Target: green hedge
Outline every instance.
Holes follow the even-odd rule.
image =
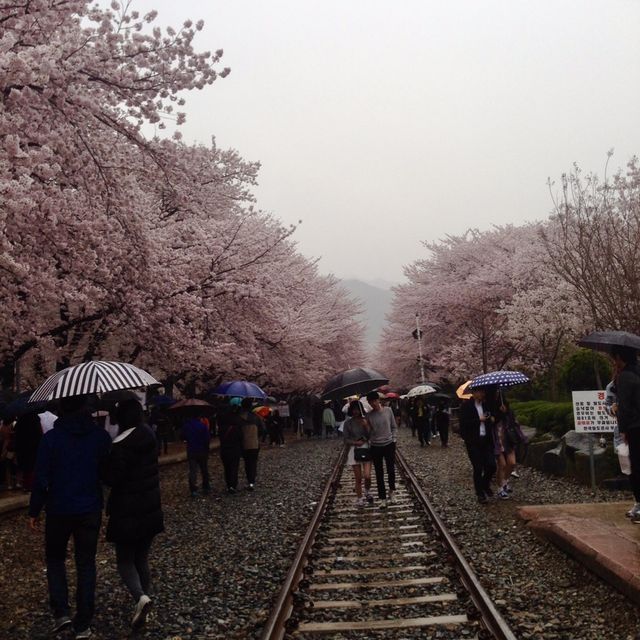
[[[562,436],[568,431],[574,429],[573,408],[572,402],[553,402],[537,400],[535,401],[519,402],[515,401],[511,402],[511,406],[519,422],[527,426],[534,427],[538,433],[550,433],[558,437]]]

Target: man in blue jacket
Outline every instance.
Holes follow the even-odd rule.
[[[96,574],[95,559],[103,505],[102,487],[99,478],[99,467],[107,455],[112,442],[108,433],[97,425],[91,415],[86,395],[62,399],[60,405],[62,416],[55,421],[54,428],[43,436],[39,447],[29,508],[29,523],[32,530],[37,531],[39,527],[38,519],[42,508],[46,510],[45,537],[45,550],[50,603],[55,619],[51,632],[55,634],[74,625],[77,640],[92,637],[90,624],[94,613]],[[77,575],[76,614],[71,621],[65,561],[70,536],[74,538],[74,553]]]

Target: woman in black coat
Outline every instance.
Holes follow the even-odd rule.
[[[136,601],[136,605],[131,624],[134,629],[144,625],[151,602],[149,595],[150,578],[148,559],[153,537],[164,530],[159,484],[157,442],[152,430],[144,423],[142,407],[136,399],[129,399],[118,404],[117,421],[121,433],[114,439],[109,457],[102,474],[104,482],[111,487],[106,512],[109,517],[106,534],[107,541],[115,543],[117,566],[120,576]]]

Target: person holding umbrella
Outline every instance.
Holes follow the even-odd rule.
[[[615,345],[611,349],[611,354],[616,368],[619,372],[617,380],[617,416],[620,433],[627,443],[629,448],[629,456],[631,467],[630,482],[635,501],[634,505],[628,514],[632,521],[640,525],[640,371],[637,360],[637,350],[631,347]]]
[[[485,405],[485,388],[479,387],[472,390],[472,399],[465,399],[461,406],[459,416],[460,434],[465,444],[468,456],[473,469],[473,480],[475,492],[479,503],[486,504],[488,500],[493,494],[490,487],[491,480],[496,471],[496,460],[494,452],[493,427],[493,422],[491,414]]]
[[[370,427],[366,418],[363,405],[359,400],[353,400],[349,404],[347,412],[349,417],[344,421],[343,432],[344,443],[350,448],[347,455],[347,465],[352,467],[354,475],[357,507],[363,507],[368,503],[373,503],[373,498],[370,493],[371,481],[371,464],[370,453],[367,460],[366,450],[358,460],[355,456],[356,447],[362,452],[363,448],[370,452],[369,440]],[[362,487],[363,479],[365,492],[363,497]]]
[[[60,399],[61,417],[56,420],[55,427],[43,436],[38,450],[34,482],[29,505],[29,527],[36,533],[39,529],[39,515],[44,507],[46,513],[45,550],[50,601],[55,621],[50,633],[55,634],[73,626],[78,640],[92,637],[91,623],[95,606],[96,567],[95,560],[102,513],[103,499],[99,468],[108,454],[112,439],[92,418],[86,394]],[[75,618],[71,620],[65,564],[70,537],[74,538],[74,554],[77,577]]]
[[[243,449],[243,432],[242,428],[243,422],[239,414],[243,398],[234,397],[229,400],[229,406],[220,412],[218,416],[218,424],[220,444],[220,454],[224,470],[225,482],[229,495],[237,492],[239,464]]]

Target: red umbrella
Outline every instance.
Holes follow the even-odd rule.
[[[388,399],[397,399],[401,396],[395,392],[388,392],[386,393],[385,394],[385,398]]]

